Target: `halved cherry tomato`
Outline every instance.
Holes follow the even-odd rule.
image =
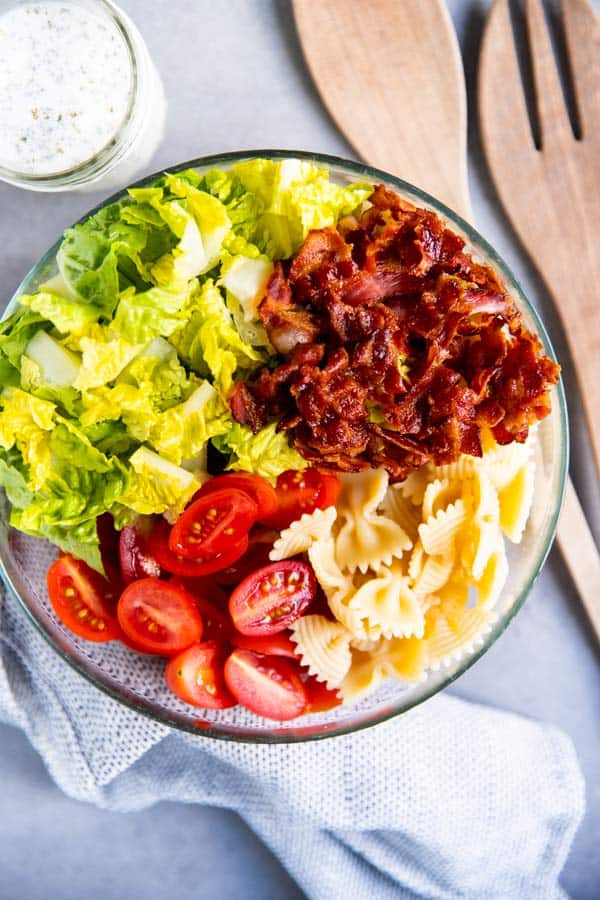
[[[236,700],[258,715],[281,721],[292,719],[302,714],[306,706],[306,692],[294,665],[288,660],[281,657],[269,656],[247,650],[236,649],[227,659],[224,670],[225,683]]]
[[[227,552],[216,556],[208,556],[204,559],[188,560],[171,551],[169,544],[170,527],[166,521],[161,518],[156,523],[151,533],[149,542],[150,552],[164,570],[173,574],[189,577],[196,577],[203,576],[213,573],[230,565],[245,553],[248,547],[248,539],[247,535],[242,538],[238,544],[231,546]]]
[[[199,583],[200,579],[182,579],[176,577],[170,580],[172,584],[179,585],[185,589],[193,596],[204,625],[204,630],[203,634],[204,640],[211,640],[230,641],[234,630],[229,616],[215,605],[215,602],[227,603],[227,596],[215,585],[210,588],[197,589],[194,585],[194,581]]]
[[[213,640],[209,640],[189,647],[168,662],[165,673],[167,684],[170,690],[187,703],[204,708],[223,709],[236,705],[236,701],[226,686],[223,671],[228,651],[227,645]]]
[[[119,623],[126,636],[148,652],[160,655],[172,655],[201,640],[203,632],[203,623],[193,597],[180,586],[154,578],[145,578],[136,581],[128,586],[120,597],[117,610]]]
[[[196,560],[200,557],[214,556],[225,553],[247,536],[251,526],[256,521],[257,507],[254,501],[244,492],[234,489],[222,489],[206,495],[202,496],[188,507],[173,526],[169,539],[169,546],[172,552],[186,559]]]
[[[248,636],[232,630],[231,642],[238,648],[268,655],[287,657],[293,659],[297,659],[297,647],[290,638],[288,633],[282,632],[271,635],[260,635]]]
[[[172,583],[179,584],[193,596],[196,598],[200,596],[205,597],[213,606],[226,610],[229,598],[229,592],[216,583],[214,575],[195,577],[188,577],[175,575],[169,579]]]
[[[229,566],[215,574],[215,580],[220,584],[229,587],[239,584],[243,579],[258,569],[270,563],[269,554],[274,543],[255,542],[251,540],[249,547],[245,554]]]
[[[149,518],[141,518],[132,524],[124,527],[120,533],[119,540],[119,552],[120,568],[126,586],[138,578],[149,577],[159,577],[161,573],[161,567],[150,551],[149,538],[153,525],[153,520]]]
[[[234,589],[229,602],[229,610],[233,623],[240,633],[251,636],[260,635],[271,635],[286,629],[301,616],[315,597],[317,583],[313,570],[308,564],[298,560],[286,560],[273,563],[258,570],[247,577]]]
[[[268,481],[260,476],[243,472],[232,472],[215,476],[206,482],[196,494],[192,502],[199,498],[220,489],[233,488],[244,492],[254,501],[257,507],[257,520],[261,520],[275,512],[278,506],[278,498],[275,490]]]
[[[150,656],[155,655],[147,650],[142,646],[127,636],[124,631],[120,627],[119,641],[126,647],[136,653]]]
[[[68,554],[62,556],[51,565],[47,574],[47,584],[49,596],[54,610],[62,623],[75,634],[92,642],[104,642],[116,639],[121,634],[115,613],[115,597],[114,586],[84,562]]]
[[[278,529],[284,529],[303,514],[312,512],[318,508],[323,509],[335,504],[341,488],[340,481],[336,476],[324,473],[314,468],[309,468],[302,471],[289,470],[279,475],[277,479],[276,490],[278,501],[278,509],[272,514],[262,519],[265,524]]]
[[[336,690],[330,689],[324,683],[319,681],[313,676],[309,676],[304,681],[304,686],[307,697],[307,703],[304,713],[308,714],[328,711],[342,704],[342,698]]]

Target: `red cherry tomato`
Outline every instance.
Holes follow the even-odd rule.
[[[247,494],[255,503],[257,507],[257,520],[261,520],[275,512],[278,506],[278,500],[276,492],[269,482],[257,475],[243,472],[232,472],[215,476],[205,483],[193,498],[193,502],[200,497],[221,489],[230,488],[239,490]]]
[[[203,630],[203,623],[193,597],[181,587],[155,578],[145,578],[134,582],[127,587],[119,599],[118,608],[118,620],[123,631],[128,638],[147,652],[162,655],[170,655],[181,651],[202,638]]]
[[[203,634],[204,640],[230,641],[234,630],[229,616],[218,607],[215,603],[226,604],[227,596],[217,585],[198,587],[197,583],[207,581],[203,579],[181,579],[176,577],[171,580],[171,584],[180,585],[193,596],[204,625],[204,630]]]
[[[316,469],[310,468],[303,471],[288,470],[277,477],[276,491],[278,502],[278,509],[271,515],[262,519],[265,524],[280,530],[288,527],[291,522],[299,518],[302,514],[311,512],[318,508],[323,509],[335,504],[341,487],[339,480],[336,476],[320,472]]]
[[[198,577],[207,575],[215,572],[230,565],[246,552],[248,545],[248,537],[244,536],[237,545],[231,546],[227,552],[216,556],[208,556],[204,559],[188,560],[172,552],[169,546],[170,525],[161,517],[156,523],[151,533],[149,543],[151,554],[163,569],[172,574],[189,577]]]
[[[267,655],[287,657],[293,659],[297,659],[297,648],[290,638],[288,633],[284,632],[270,635],[263,635],[247,636],[232,630],[231,642],[238,648],[255,652]]]
[[[302,714],[306,705],[306,692],[294,665],[288,660],[281,657],[270,656],[239,649],[233,652],[226,661],[224,671],[225,681],[231,693],[239,702],[258,715],[281,721],[292,719]]]
[[[120,567],[124,583],[127,585],[137,579],[147,577],[159,577],[161,573],[161,567],[150,551],[149,537],[153,524],[152,519],[139,519],[135,522],[123,528],[119,537],[119,553]]]
[[[61,622],[75,634],[90,641],[105,642],[119,638],[120,631],[115,612],[116,595],[114,586],[84,562],[67,554],[60,557],[50,567],[47,574],[47,586],[50,599],[54,610]]]
[[[251,526],[256,520],[257,507],[253,500],[244,492],[234,489],[221,489],[198,499],[188,507],[173,526],[169,539],[169,546],[172,552],[186,559],[196,560],[200,557],[213,556],[225,553],[233,546],[239,544],[243,537],[247,536]]]
[[[247,577],[234,589],[229,602],[229,611],[236,629],[242,634],[251,636],[260,635],[270,635],[286,629],[302,615],[315,597],[317,582],[312,568],[306,563],[296,560],[286,560],[273,563],[258,570]]]
[[[314,676],[309,676],[304,681],[304,686],[307,697],[307,704],[304,712],[308,714],[328,711],[338,706],[343,702],[341,697],[337,691],[328,688],[323,682],[319,682]]]
[[[189,647],[170,660],[167,665],[165,673],[167,684],[170,690],[187,703],[196,706],[213,709],[223,709],[236,705],[236,701],[227,688],[223,673],[224,666],[228,650],[227,645],[213,640],[209,640]]]
[[[249,575],[258,569],[270,563],[269,554],[273,545],[272,543],[254,542],[251,540],[249,547],[245,554],[229,566],[215,574],[215,580],[220,584],[229,587],[236,585]]]

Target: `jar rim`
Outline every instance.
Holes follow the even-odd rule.
[[[98,8],[104,16],[110,19],[118,31],[124,43],[130,66],[131,78],[127,108],[121,121],[107,142],[91,156],[71,167],[55,172],[44,174],[24,173],[0,164],[0,180],[14,185],[48,190],[91,182],[106,172],[130,144],[133,133],[136,129],[136,111],[141,89],[141,60],[131,28],[131,24],[124,13],[110,0],[84,0],[85,5]],[[71,0],[77,8],[82,6],[80,0]]]

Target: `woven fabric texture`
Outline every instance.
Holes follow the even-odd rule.
[[[22,728],[44,760],[54,781],[71,797],[116,810],[136,810],[166,799],[235,809],[280,859],[306,893],[314,900],[412,898],[563,898],[557,881],[584,808],[584,786],[571,741],[556,728],[441,695],[395,720],[360,733],[310,744],[270,746],[226,743],[171,731],[113,701],[68,668],[36,631],[12,598],[6,597],[0,605],[0,719]]]

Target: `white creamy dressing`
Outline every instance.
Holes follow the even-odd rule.
[[[25,3],[11,8],[0,16],[0,166],[28,175],[45,176],[75,168],[93,157],[114,138],[127,115],[131,101],[132,75],[129,51],[120,30],[109,17],[71,0],[50,0],[42,3]]]

